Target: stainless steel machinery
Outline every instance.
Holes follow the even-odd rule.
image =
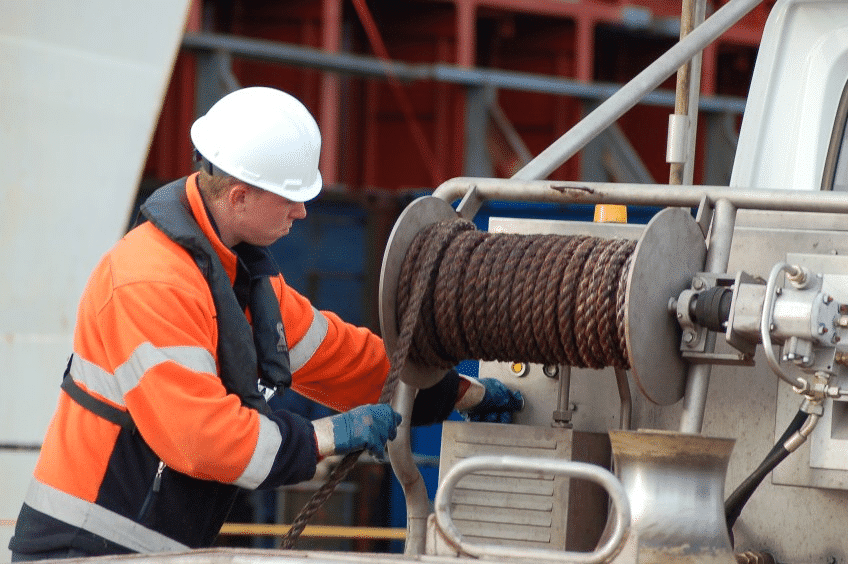
[[[428,225],[473,215],[486,199],[643,205],[665,207],[645,226],[575,222],[491,219],[491,236],[543,233],[634,240],[636,244],[626,270],[622,323],[630,370],[529,364],[525,358],[500,358],[481,363],[481,375],[498,378],[523,392],[528,404],[515,426],[461,423],[444,429],[441,484],[432,517],[427,503],[416,505],[416,471],[404,463],[402,443],[391,446],[395,469],[408,491],[410,521],[407,551],[432,554],[547,559],[581,562],[735,562],[731,531],[739,551],[764,550],[780,559],[831,541],[834,558],[843,557],[846,545],[835,531],[814,533],[814,539],[758,541],[756,527],[775,522],[762,505],[776,513],[811,492],[796,486],[845,489],[848,457],[844,418],[848,387],[844,339],[848,334],[847,233],[840,231],[840,215],[848,211],[848,194],[658,186],[477,179],[456,179],[411,204],[397,222],[385,256],[381,289],[383,330],[390,351],[398,339],[396,280],[411,243]],[[602,536],[584,529],[593,547],[570,551],[567,531],[594,517],[587,507],[570,503],[568,495],[592,499],[577,479],[602,484],[609,498],[609,518]],[[431,386],[440,372],[409,360],[395,404],[407,410],[416,388]],[[614,462],[597,457],[588,464],[584,444],[609,433]],[[774,484],[763,479],[785,459],[806,466],[806,472],[774,473]],[[817,498],[823,509],[841,507],[844,490]],[[494,330],[514,330],[514,313],[509,321]],[[753,496],[756,515],[742,510]],[[722,383],[709,385],[713,369]],[[726,499],[725,485],[737,489]],[[461,200],[456,210],[446,202]]]

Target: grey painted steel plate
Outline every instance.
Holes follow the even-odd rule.
[[[456,211],[446,201],[430,196],[424,196],[413,201],[400,214],[389,237],[384,254],[379,283],[379,317],[382,336],[387,351],[390,356],[396,348],[398,336],[397,301],[397,287],[401,268],[407,252],[417,234],[424,228],[432,224],[445,220],[458,218]],[[407,361],[406,368],[400,376],[405,383],[420,388],[427,388],[437,383],[444,375],[444,370],[422,367]]]
[[[648,224],[635,250],[628,279],[625,300],[625,328],[629,359],[636,384],[647,399],[659,405],[672,405],[684,396],[688,365],[683,360],[680,353],[681,330],[676,320],[668,311],[669,299],[678,297],[681,291],[689,287],[694,274],[703,270],[706,253],[706,245],[699,226],[685,208],[668,208],[659,212]]]

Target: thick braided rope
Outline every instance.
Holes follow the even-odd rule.
[[[626,280],[635,244],[630,240],[612,239],[608,240],[584,236],[494,234],[468,229],[468,222],[458,220],[463,227],[456,227],[454,221],[441,222],[419,233],[405,258],[398,282],[399,288],[412,288],[423,267],[429,281],[424,291],[409,355],[414,362],[425,366],[450,367],[465,359],[524,362],[598,368],[609,366],[628,368],[623,312]],[[428,238],[434,238],[439,252],[436,262],[424,263]],[[399,290],[398,315],[405,318],[412,300]]]

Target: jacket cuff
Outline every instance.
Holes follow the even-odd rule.
[[[333,423],[331,417],[326,417],[312,421],[316,446],[318,461],[335,454],[335,444]]]
[[[411,421],[411,426],[423,426],[442,422],[451,414],[455,407],[460,386],[460,375],[454,370],[449,370],[438,383],[429,388],[419,390],[413,405]]]
[[[278,410],[268,416],[280,427],[282,440],[267,478],[259,485],[258,489],[274,488],[278,486],[297,483],[311,479],[315,475],[318,458],[318,453],[313,424],[308,419],[286,410]]]

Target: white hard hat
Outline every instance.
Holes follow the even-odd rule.
[[[225,173],[253,186],[266,190],[297,202],[305,202],[317,196],[322,187],[322,178],[318,169],[321,141],[320,131],[314,118],[303,104],[290,94],[269,87],[249,87],[228,94],[213,105],[206,114],[195,121],[191,128],[191,140],[200,155]]]

